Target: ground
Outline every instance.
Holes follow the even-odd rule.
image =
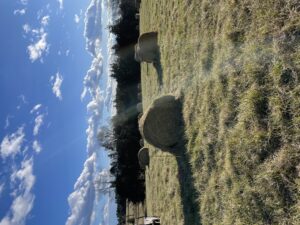
[[[163,225],[224,224],[300,224],[300,80],[300,2],[296,0],[227,0],[223,1],[213,0],[142,0],[140,12],[140,32],[157,31],[160,51],[160,66],[155,69],[152,64],[142,63],[142,89],[143,109],[147,108],[155,98],[167,93],[179,94],[182,100],[183,126],[183,136],[177,157],[146,144],[151,149],[151,163],[146,172],[146,200],[148,215],[160,215]]]

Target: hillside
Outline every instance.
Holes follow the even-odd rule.
[[[166,93],[181,93],[183,103],[184,137],[182,141],[181,153],[177,158],[170,154],[163,152],[148,145],[151,150],[151,164],[146,173],[146,194],[148,215],[159,215],[164,225],[223,224],[300,224],[300,84],[300,2],[296,0],[228,0],[224,1],[212,0],[188,0],[184,1],[166,0],[142,0],[140,12],[140,33],[157,30],[160,49],[161,69],[158,74],[153,65],[142,63],[142,90],[143,106],[145,110],[155,98]]]

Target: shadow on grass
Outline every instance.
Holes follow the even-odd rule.
[[[181,195],[181,202],[183,207],[184,219],[184,225],[201,225],[201,221],[200,210],[199,205],[197,201],[199,195],[194,185],[194,179],[192,173],[191,166],[189,162],[189,156],[186,151],[183,139],[180,144],[176,146],[177,156],[178,171],[179,177],[178,177],[180,185]]]
[[[157,46],[156,54],[156,58],[153,63],[153,67],[155,68],[157,74],[157,78],[160,88],[163,84],[163,71],[161,63],[161,55],[159,46]]]
[[[181,202],[183,207],[184,221],[184,225],[201,225],[201,218],[199,204],[197,200],[199,198],[199,194],[195,187],[195,182],[193,177],[192,170],[190,162],[190,157],[187,151],[186,146],[187,141],[184,137],[184,127],[183,118],[182,114],[180,115],[181,123],[180,138],[178,145],[174,146],[172,151],[176,154],[176,158],[178,166],[178,177],[180,186],[181,196]]]

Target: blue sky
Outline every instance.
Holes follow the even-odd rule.
[[[105,8],[110,1],[90,0],[73,1],[69,0],[2,0],[0,4],[0,25],[1,29],[0,44],[0,100],[1,104],[0,113],[0,225],[18,224],[45,225],[74,224],[79,224],[83,221],[90,221],[86,224],[105,224],[102,216],[94,215],[96,208],[101,215],[101,210],[116,209],[112,201],[113,197],[111,193],[98,193],[93,186],[95,179],[107,179],[107,172],[108,162],[105,153],[97,144],[95,139],[97,132],[103,125],[107,125],[112,112],[112,100],[115,84],[108,76],[109,70],[108,66],[112,56],[109,50],[113,39],[105,29],[110,20],[109,10]],[[89,28],[94,29],[100,29],[102,36],[95,37],[88,33]],[[91,26],[84,19],[88,6],[91,13]],[[93,43],[92,47],[97,54],[90,54],[86,49],[86,42]],[[101,26],[95,22],[100,15]],[[84,89],[87,97],[81,96]],[[86,215],[86,220],[78,221]],[[88,190],[81,188],[89,186]]]

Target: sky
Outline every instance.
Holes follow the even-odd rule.
[[[109,159],[97,140],[97,134],[103,126],[109,126],[110,117],[115,113],[113,103],[116,82],[110,78],[110,63],[114,57],[111,49],[114,43],[114,37],[106,29],[117,17],[116,7],[108,0],[1,0],[0,5],[0,26],[2,30],[0,38],[0,100],[1,104],[0,111],[0,225],[61,225],[94,225],[116,224],[116,210],[113,191],[107,191],[105,184],[111,179],[109,172]]]

